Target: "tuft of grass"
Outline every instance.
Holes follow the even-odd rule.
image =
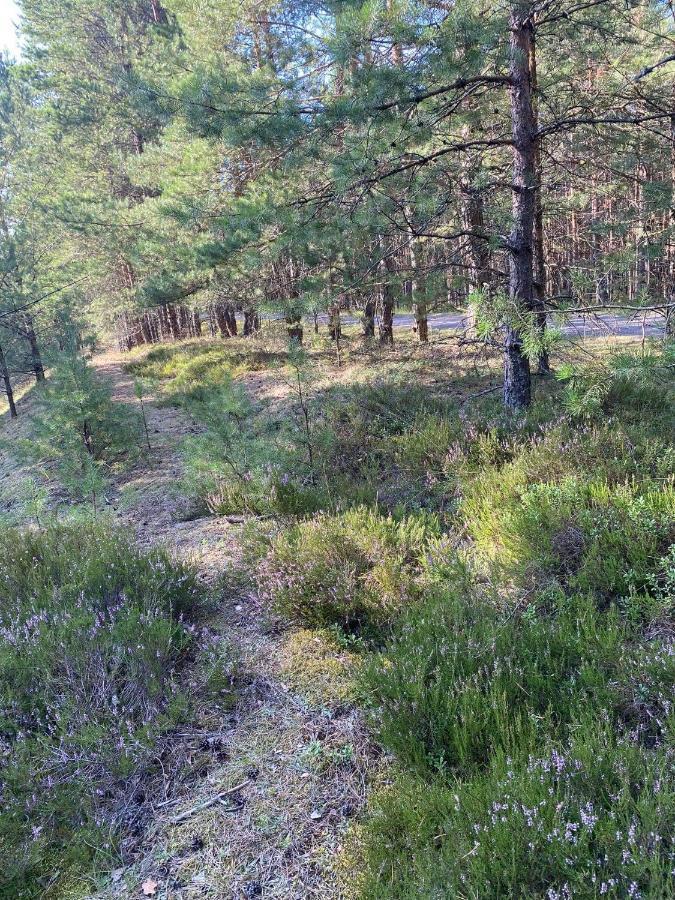
[[[282,362],[286,354],[269,347],[251,346],[249,342],[235,338],[226,340],[201,340],[189,341],[167,346],[157,346],[138,359],[129,363],[126,368],[134,376],[162,383],[167,402],[191,408],[192,404],[207,401],[225,384],[247,372],[260,370]]]

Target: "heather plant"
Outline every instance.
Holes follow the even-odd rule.
[[[38,896],[57,859],[61,871],[85,869],[96,853],[114,857],[122,826],[128,835],[144,823],[143,781],[154,765],[156,743],[184,716],[188,705],[176,679],[177,667],[192,641],[190,621],[199,609],[200,590],[192,572],[172,562],[162,551],[141,554],[107,526],[91,524],[87,526],[52,526],[41,532],[6,531],[0,538],[0,728],[2,803],[0,818],[0,892],[5,896]]]
[[[651,750],[634,741],[618,738],[603,720],[585,718],[566,744],[542,743],[535,754],[521,760],[498,754],[476,776],[458,783],[437,775],[428,778],[402,773],[377,794],[358,837],[356,851],[367,860],[359,881],[359,895],[374,900],[410,900],[458,897],[506,897],[554,900],[566,898],[644,898],[673,896],[674,889],[672,836],[675,823],[675,803],[672,755],[664,746]]]
[[[417,599],[420,592],[419,580],[423,570],[425,549],[438,530],[438,523],[431,516],[413,516],[398,520],[364,507],[356,507],[335,515],[324,513],[290,527],[277,536],[260,565],[257,579],[261,590],[277,611],[308,624],[322,626],[335,624],[348,631],[377,631],[393,621],[405,607]]]
[[[436,398],[423,387],[388,380],[374,382],[329,392],[323,407],[322,430],[319,440],[322,447],[322,467],[329,473],[343,473],[355,480],[376,479],[388,475],[396,453],[394,440],[415,431],[419,422],[429,415],[441,420],[452,409],[451,405]]]
[[[672,752],[675,663],[671,639],[662,629],[673,603],[662,575],[670,563],[664,559],[653,582],[649,619],[632,617],[628,608],[599,609],[594,598],[548,592],[516,612],[476,592],[476,586],[435,587],[431,598],[406,611],[385,651],[365,667],[362,679],[373,709],[373,722],[382,743],[396,754],[402,774],[374,799],[360,837],[366,864],[361,896],[386,898],[475,896],[562,897],[589,896],[668,896],[673,888],[672,828],[675,823]]]
[[[672,541],[675,516],[675,493],[672,483],[658,484],[647,481],[633,481],[612,485],[603,478],[565,476],[556,482],[528,483],[526,467],[520,461],[513,466],[485,471],[467,490],[463,505],[463,514],[479,555],[495,562],[505,575],[514,575],[530,581],[554,581],[570,589],[593,592],[600,598],[619,596],[627,590],[626,574],[630,571],[634,580],[647,574]]]
[[[653,728],[651,739],[662,740],[670,712],[669,695],[675,684],[675,662],[659,643],[641,638],[643,623],[629,622],[615,609],[600,612],[592,597],[549,593],[520,616],[499,608],[492,600],[479,598],[466,585],[463,592],[441,586],[430,598],[407,611],[385,652],[366,670],[381,738],[410,767],[422,772],[435,769],[469,776],[495,754],[512,755],[533,753],[549,735],[565,741],[577,723],[580,712],[594,709],[620,730],[639,728],[640,733]],[[656,603],[651,612],[655,622],[666,608]]]

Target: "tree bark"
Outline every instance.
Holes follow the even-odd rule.
[[[375,302],[371,295],[365,302],[363,320],[363,336],[366,338],[373,338],[375,335]]]
[[[341,330],[340,307],[332,307],[329,311],[329,336],[332,341],[337,341],[341,336]]]
[[[550,374],[550,362],[548,352],[543,344],[547,325],[545,298],[546,294],[546,266],[543,217],[541,142],[536,139],[535,150],[535,190],[534,231],[533,235],[534,245],[534,299],[536,314],[536,323],[542,345],[538,355],[537,370],[539,375]],[[532,27],[528,59],[534,131],[538,131],[537,67],[535,35]]]
[[[243,330],[244,336],[251,336],[260,330],[260,319],[258,313],[253,310],[244,310],[244,326]],[[234,331],[233,333],[236,337],[236,319],[234,322]],[[234,313],[232,313],[233,319],[234,317]]]
[[[476,330],[476,305],[469,299],[474,292],[479,293],[489,284],[490,271],[490,252],[488,241],[480,235],[485,235],[485,222],[483,193],[473,185],[477,170],[466,168],[460,181],[462,226],[469,234],[467,242],[467,260],[469,275],[467,313],[467,330],[473,335]],[[469,139],[469,130],[461,132]]]
[[[303,342],[304,331],[303,330],[302,320],[300,316],[292,315],[286,317],[287,333],[289,341],[294,342],[301,345]]]
[[[17,411],[15,403],[11,379],[4,352],[2,347],[0,344],[0,374],[3,379],[11,418],[17,418]]]
[[[523,319],[534,310],[533,248],[536,184],[536,150],[537,138],[535,132],[529,69],[530,47],[533,38],[532,19],[532,4],[523,0],[513,0],[510,13],[511,46],[510,84],[513,148],[512,182],[513,186],[512,208],[513,222],[509,240],[509,291],[510,307],[504,343],[504,404],[508,409],[522,410],[531,404],[531,376],[529,360],[524,351],[522,335]]]
[[[429,334],[427,312],[427,305],[424,290],[421,289],[418,268],[418,254],[415,239],[411,229],[409,248],[409,255],[412,277],[409,283],[410,287],[410,295],[413,307],[418,338],[421,343],[427,343]]]
[[[394,342],[393,330],[394,304],[393,292],[390,284],[386,281],[382,286],[382,315],[380,329],[380,343],[384,345],[389,345],[393,346]]]
[[[37,338],[34,328],[33,320],[30,315],[25,315],[24,320],[24,334],[29,345],[32,365],[37,384],[45,380],[45,373]]]
[[[381,290],[382,314],[380,328],[380,344],[387,345],[393,346],[394,342],[393,328],[394,310],[394,293],[389,278],[392,268],[391,255],[386,255],[380,262],[380,271],[382,279]],[[379,243],[380,252],[384,254],[384,242],[380,238]]]
[[[237,336],[237,328],[236,315],[233,307],[231,303],[221,302],[215,305],[214,310],[217,325],[222,336],[227,337]]]

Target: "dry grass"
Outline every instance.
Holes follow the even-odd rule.
[[[332,872],[333,860],[339,852],[350,821],[364,803],[373,756],[359,713],[347,702],[339,685],[332,696],[326,673],[321,695],[308,700],[287,678],[289,654],[298,664],[298,640],[305,641],[294,632],[266,634],[264,616],[254,598],[243,598],[230,606],[219,624],[241,655],[239,662],[246,681],[230,722],[208,736],[217,743],[220,761],[203,773],[203,777],[167,808],[160,809],[144,843],[139,859],[104,896],[125,897],[149,876],[160,884],[161,896],[180,898],[264,897],[273,898],[342,897]],[[171,821],[222,791],[240,784],[245,786],[219,803],[193,813],[181,824]],[[346,658],[331,664],[326,654],[319,653],[327,671],[342,666],[337,682],[346,675]]]

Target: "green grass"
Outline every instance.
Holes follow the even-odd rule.
[[[413,604],[420,595],[424,551],[438,534],[438,523],[430,516],[414,516],[397,521],[364,507],[356,507],[338,515],[322,514],[286,529],[274,540],[259,569],[258,578],[260,591],[279,612],[308,624],[321,626],[337,625],[348,632],[374,633],[390,625],[407,605]]]
[[[283,363],[287,354],[270,346],[251,346],[250,341],[236,338],[225,340],[195,340],[172,345],[162,345],[155,347],[138,359],[128,363],[127,370],[135,377],[161,383],[165,397],[171,403],[189,406],[193,403],[211,399],[213,392],[218,390],[221,385],[247,372],[260,370]]]

